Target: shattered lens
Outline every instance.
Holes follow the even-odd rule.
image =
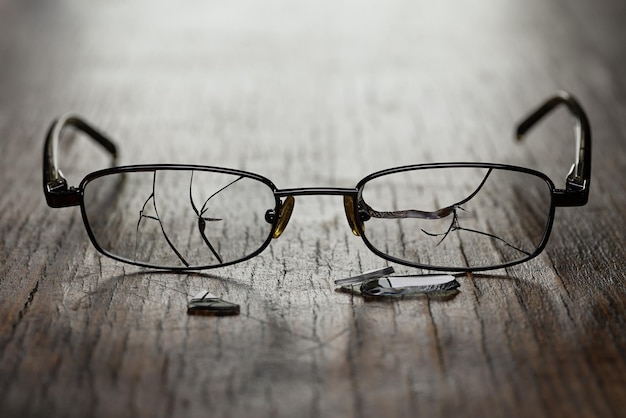
[[[364,221],[363,237],[372,250],[403,262],[441,269],[489,268],[519,262],[533,257],[542,247],[551,227],[553,208],[551,204],[551,182],[537,173],[504,168],[500,166],[447,166],[443,165],[395,172],[370,179],[359,191],[359,203]]]
[[[119,171],[89,179],[84,186],[83,201],[83,213],[91,238],[101,251],[118,259],[141,265],[160,268],[197,268],[222,265],[240,261],[254,255],[264,248],[270,240],[273,224],[272,214],[276,212],[277,202],[272,189],[264,182],[241,173],[214,171],[207,169],[144,168],[139,171]]]

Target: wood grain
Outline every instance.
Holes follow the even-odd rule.
[[[0,199],[0,417],[59,416],[448,416],[623,417],[626,394],[625,159],[626,103],[624,46],[626,7],[619,0],[481,1],[458,2],[348,1],[185,2],[31,2],[0,1],[0,167],[4,191]],[[349,187],[374,170],[412,163],[461,160],[505,162],[540,169],[561,186],[575,155],[570,121],[565,111],[558,113],[520,145],[513,141],[513,127],[530,109],[559,88],[573,92],[588,111],[595,139],[590,204],[581,208],[559,208],[548,247],[535,261],[504,270],[460,277],[461,291],[452,298],[419,297],[371,302],[333,289],[333,280],[386,265],[349,232],[340,197],[298,197],[291,223],[259,258],[210,272],[179,274],[136,268],[103,257],[90,245],[78,208],[48,209],[41,190],[42,143],[49,121],[68,110],[80,113],[119,142],[122,163],[179,162],[216,165],[255,171],[273,180],[278,187],[324,186]],[[87,173],[107,164],[96,148],[75,138],[62,143],[61,168],[74,186]],[[187,298],[203,288],[241,305],[240,316],[211,318],[186,315]]]

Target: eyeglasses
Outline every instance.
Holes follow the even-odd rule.
[[[137,165],[113,167],[88,174],[77,187],[69,187],[57,165],[57,147],[65,128],[71,125],[97,142],[116,160],[117,148],[111,140],[77,116],[66,115],[53,122],[46,139],[43,164],[43,187],[48,205],[55,208],[79,205],[89,238],[98,251],[120,261],[140,266],[175,270],[206,269],[238,263],[256,256],[283,232],[289,220],[297,195],[342,195],[346,217],[353,234],[361,237],[368,248],[379,256],[392,262],[431,270],[454,271],[472,271],[502,268],[526,261],[538,255],[545,247],[553,221],[556,206],[583,206],[588,200],[591,169],[591,138],[589,122],[577,99],[565,92],[560,92],[532,112],[517,128],[517,136],[520,140],[527,131],[559,105],[565,105],[573,117],[577,144],[576,160],[566,179],[565,189],[558,189],[544,173],[521,167],[488,163],[440,163],[403,166],[376,172],[364,178],[353,188],[301,188],[279,189],[269,179],[253,173],[234,169],[193,165]]]

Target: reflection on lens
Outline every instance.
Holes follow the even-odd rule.
[[[466,166],[441,167],[435,167],[398,172],[377,177],[364,184],[360,191],[359,204],[368,219],[364,224],[364,238],[367,244],[378,252],[402,262],[440,269],[460,269],[496,267],[525,260],[535,255],[542,244],[550,226],[552,214],[551,197],[551,185],[547,179],[531,173],[501,168]]]
[[[270,236],[273,225],[264,220],[266,212],[276,208],[276,201],[272,189],[262,182],[244,175],[196,169],[145,169],[141,171],[118,172],[91,179],[84,185],[83,209],[85,218],[94,241],[102,251],[119,259],[146,266],[166,268],[196,268],[222,265],[245,259],[264,247]]]

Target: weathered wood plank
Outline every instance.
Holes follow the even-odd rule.
[[[626,388],[625,165],[626,95],[622,77],[626,64],[622,47],[624,7],[618,0],[442,3],[345,1],[298,3],[278,1],[173,6],[164,2],[102,3],[59,2],[52,4],[6,1],[0,7],[0,170],[4,186],[0,201],[0,416],[545,416],[622,416]],[[591,202],[583,208],[559,208],[547,250],[530,263],[489,273],[459,276],[460,292],[448,298],[426,297],[370,301],[334,290],[333,280],[386,265],[351,234],[339,197],[298,197],[291,223],[261,256],[244,263],[203,273],[156,272],[122,264],[98,254],[88,240],[78,208],[53,210],[45,205],[41,190],[41,156],[47,124],[62,112],[75,110],[119,142],[122,163],[178,162],[224,166],[259,172],[281,187],[318,186],[350,187],[370,172],[398,165],[437,161],[492,161],[523,165],[546,172],[560,187],[575,155],[569,116],[561,110],[518,145],[513,139],[513,126],[533,107],[559,87],[576,93],[589,115],[595,137]],[[108,164],[97,148],[72,134],[62,145],[61,168],[75,186],[85,174]],[[241,305],[241,315],[232,317],[198,317],[186,315],[187,298],[203,288]]]

